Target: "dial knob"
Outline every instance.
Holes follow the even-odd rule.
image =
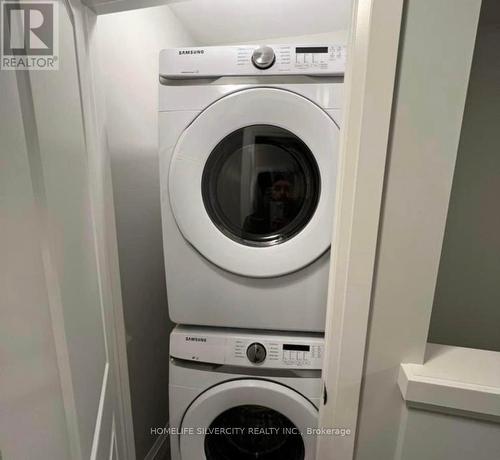
[[[265,348],[262,344],[258,343],[253,343],[247,347],[247,356],[250,362],[257,364],[261,363],[265,360],[266,356],[266,350]]]
[[[252,57],[252,62],[254,66],[260,69],[267,69],[271,67],[275,61],[275,55],[274,51],[271,47],[267,46],[261,46],[254,50]]]

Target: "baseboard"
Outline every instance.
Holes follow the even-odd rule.
[[[143,460],[162,460],[170,458],[169,445],[169,436],[167,433],[167,428],[163,434],[160,434],[155,441],[153,445]]]

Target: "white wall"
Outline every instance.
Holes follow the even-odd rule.
[[[500,458],[500,424],[414,409],[409,409],[406,418],[404,431],[401,436],[397,460],[491,460]]]
[[[128,339],[127,347],[137,458],[142,459],[151,448],[156,437],[149,432],[151,428],[166,426],[168,421],[168,343],[171,326],[168,315],[162,245],[159,175],[157,144],[158,66],[158,55],[161,48],[194,45],[193,40],[167,6],[157,7],[99,16],[97,26],[99,43],[100,65],[103,76],[103,93],[105,97],[105,125],[111,162],[125,322]]]
[[[500,214],[499,210],[500,180],[500,13],[486,15],[483,10],[477,40],[459,149],[436,293],[433,309],[429,341],[439,343],[500,351]],[[498,4],[497,0],[485,0],[485,4]],[[497,24],[491,24],[496,17]]]

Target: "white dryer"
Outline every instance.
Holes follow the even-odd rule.
[[[324,329],[330,244],[335,212],[339,132],[345,59],[345,48],[333,45],[317,46],[274,45],[264,47],[250,46],[216,47],[163,50],[160,56],[160,93],[159,108],[161,196],[165,262],[170,317],[175,323],[282,330],[320,331]]]
[[[255,460],[313,460],[315,456],[315,434],[318,424],[318,409],[321,399],[321,381],[320,374],[323,339],[320,334],[248,332],[215,328],[202,328],[177,326],[171,334],[170,351],[171,355],[169,392],[171,460]]]

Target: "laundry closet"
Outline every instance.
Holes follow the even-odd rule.
[[[2,13],[2,59],[5,39],[36,50],[52,25],[51,51],[56,69],[0,69],[2,161],[0,172],[0,201],[8,213],[1,226],[2,288],[0,386],[0,460],[136,460],[217,460],[234,459],[335,460],[500,459],[500,348],[498,342],[498,223],[495,198],[498,187],[498,84],[498,46],[500,12],[494,0],[178,0],[46,0],[47,8],[13,1]],[[37,33],[34,21],[41,13],[45,24]],[[16,33],[30,30],[22,41]]]
[[[148,429],[168,427],[168,388],[169,335],[175,323],[288,331],[311,331],[315,341],[324,327],[334,201],[327,191],[335,191],[345,52],[351,16],[351,2],[315,2],[309,6],[296,2],[265,3],[266,16],[254,13],[262,7],[242,2],[238,9],[231,2],[173,2],[175,3],[107,14],[112,5],[96,4],[97,18],[96,37],[106,103],[107,142],[110,154],[117,227],[132,403],[137,456],[145,456],[159,437]],[[297,203],[280,212],[299,214],[283,235],[294,246],[277,244],[282,235],[267,228],[249,244],[238,243],[245,220],[244,211],[254,206],[256,188],[243,193],[244,183],[261,182],[261,200],[268,200],[264,186],[280,174]],[[335,52],[334,70],[311,78],[299,70],[283,79],[274,72],[281,62],[266,70],[255,67],[249,59],[255,45],[278,45],[275,59],[319,59]],[[193,171],[184,167],[183,155],[198,150],[200,157],[209,155],[217,143],[234,132],[219,148],[221,157],[231,157],[226,164],[212,157],[213,178],[205,181],[207,189],[222,187],[222,196],[214,196],[211,206],[214,218],[207,214],[199,185],[204,165],[200,159],[200,177],[192,177]],[[205,65],[214,73],[198,79],[168,78],[169,66],[176,70],[184,64],[181,58],[195,59],[201,55],[177,54],[179,50],[204,51]],[[255,172],[242,177],[240,184],[234,182],[243,162],[260,163]],[[240,45],[242,52],[220,59],[221,48],[211,50],[205,47]],[[250,89],[257,90],[249,79],[263,78],[257,74],[265,74],[260,86],[272,87],[253,95]],[[246,59],[251,67],[231,77],[231,66],[238,70],[237,61]],[[166,55],[164,49],[175,48],[175,58]],[[246,108],[251,104],[257,107],[253,116]],[[242,149],[248,154],[238,158],[234,153]],[[327,53],[311,53],[327,46]],[[219,180],[217,173],[223,169],[225,177]],[[252,137],[261,140],[251,148]],[[329,90],[323,82],[330,77]],[[275,200],[270,206],[284,206]],[[315,392],[321,393],[318,379]],[[294,54],[299,47],[309,48]]]

